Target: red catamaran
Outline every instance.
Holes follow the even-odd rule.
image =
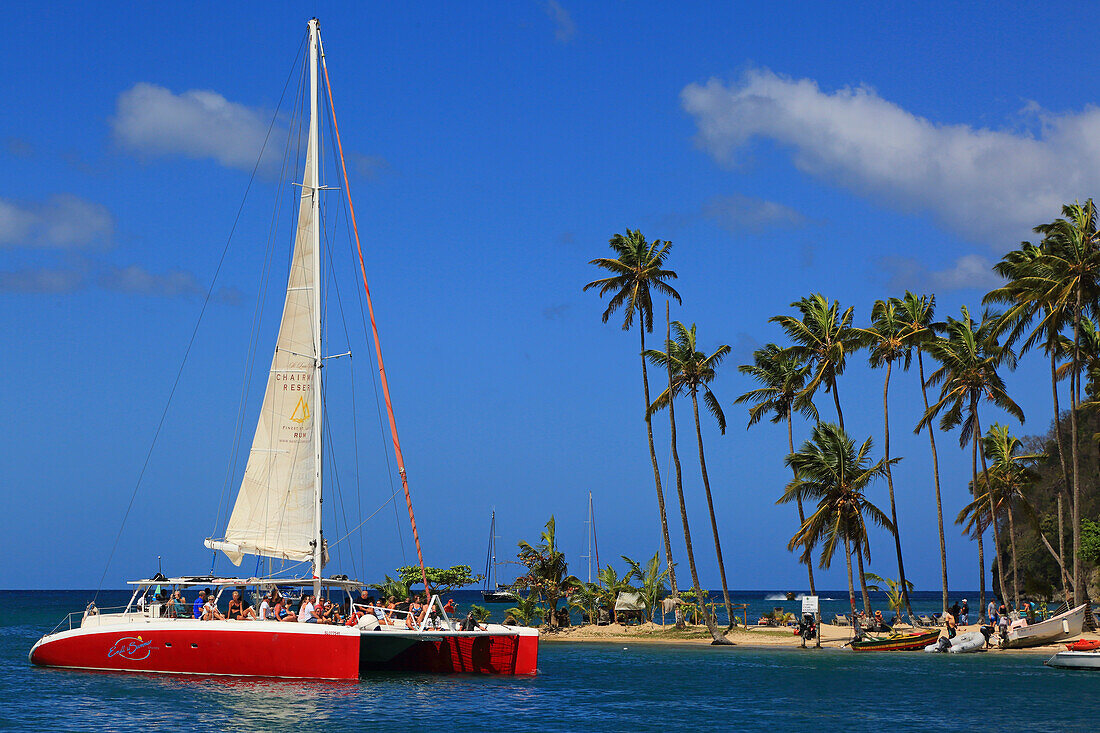
[[[45,666],[115,671],[331,679],[352,679],[371,671],[452,672],[528,675],[536,673],[539,637],[536,629],[490,624],[465,632],[434,595],[418,619],[407,613],[372,613],[376,609],[359,606],[352,592],[363,584],[341,577],[323,578],[328,551],[321,527],[322,472],[321,221],[319,166],[319,92],[323,75],[355,239],[398,471],[403,485],[424,585],[428,587],[362,256],[317,19],[308,23],[309,126],[297,226],[281,322],[263,403],[240,490],[223,537],[206,539],[206,546],[225,555],[237,566],[245,554],[307,564],[312,572],[304,578],[191,576],[133,581],[134,592],[127,606],[118,610],[90,608],[71,614],[31,648],[30,661]],[[201,620],[168,614],[167,593],[199,587],[210,588],[216,601],[232,590],[262,594],[277,588],[290,597],[296,592],[330,596],[362,613],[353,626],[264,620]]]

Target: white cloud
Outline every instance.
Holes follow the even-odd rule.
[[[139,265],[130,265],[123,267],[113,267],[102,273],[98,279],[98,284],[103,288],[129,294],[164,297],[191,296],[205,297],[206,289],[192,272],[175,269],[159,273],[154,273]],[[213,296],[214,300],[234,305],[239,304],[242,294],[234,288],[221,288]]]
[[[0,272],[0,292],[7,293],[62,293],[75,291],[83,287],[86,279],[81,271],[68,269],[30,268],[25,270]]]
[[[576,26],[569,13],[557,0],[547,0],[545,8],[547,13],[551,18],[555,25],[555,40],[562,43],[568,43],[575,36],[576,30]]]
[[[770,228],[786,228],[800,226],[807,220],[801,213],[792,208],[779,203],[741,194],[712,197],[702,208],[702,215],[714,221],[727,230],[734,232],[748,231],[757,232]]]
[[[177,94],[155,84],[139,83],[118,96],[115,114],[111,121],[115,139],[125,150],[144,155],[165,155],[178,154],[193,158],[210,158],[227,167],[251,170],[256,163],[270,124],[270,112],[229,101],[214,91],[192,90]]]
[[[1029,235],[1031,227],[1059,216],[1061,204],[1093,194],[1100,186],[1100,108],[1088,105],[1080,112],[1053,114],[1031,104],[1023,111],[1039,123],[1037,134],[932,122],[880,97],[873,89],[861,86],[823,92],[813,80],[785,78],[765,69],[750,70],[737,82],[725,83],[717,79],[683,88],[681,106],[696,119],[698,143],[721,163],[737,163],[737,153],[753,139],[768,139],[790,150],[794,164],[804,172],[901,210],[929,212],[941,226],[966,238],[991,244],[1001,253]]]
[[[42,203],[20,202],[0,198],[0,245],[39,247],[73,248],[111,242],[114,229],[114,219],[106,207],[71,194],[56,194]]]
[[[890,273],[889,286],[895,290],[930,291],[936,292],[941,291],[970,289],[988,291],[1003,284],[1003,280],[992,271],[992,262],[986,258],[972,253],[959,258],[953,266],[944,270],[930,270],[913,258],[892,256],[882,258],[879,263],[881,268]]]

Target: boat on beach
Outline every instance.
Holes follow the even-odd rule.
[[[906,633],[892,633],[886,636],[865,634],[860,638],[850,642],[850,647],[855,651],[911,651],[920,650],[937,641],[940,633],[938,629],[929,631],[917,631]]]
[[[1081,634],[1085,623],[1085,616],[1089,608],[1088,604],[1083,604],[1042,622],[1020,626],[1008,629],[1007,636],[1000,641],[1003,648],[1024,648],[1055,643],[1066,640]]]
[[[430,593],[366,276],[317,18],[308,21],[308,56],[302,78],[308,78],[308,113],[304,174],[295,195],[299,202],[281,320],[263,400],[241,484],[223,536],[206,538],[204,545],[239,566],[246,555],[257,557],[257,575],[238,577],[203,575],[168,578],[161,575],[128,583],[134,590],[126,606],[118,608],[89,607],[70,614],[31,647],[29,661],[40,666],[131,672],[352,680],[367,672],[486,673],[508,675],[534,675],[537,669],[539,637],[537,629],[490,624],[463,624],[449,616],[438,596]],[[330,546],[322,531],[324,396],[322,385],[324,359],[322,348],[322,192],[333,187],[323,185],[319,176],[322,70],[333,137],[339,150],[339,167],[355,239],[397,469],[402,483],[427,600],[422,613],[365,605],[358,594],[365,584],[340,575],[324,576]],[[314,623],[258,618],[243,611],[250,606],[267,611],[262,596],[302,599],[303,619],[313,616]],[[319,622],[308,597],[332,602],[348,619],[340,623]],[[290,563],[302,576],[259,575],[260,559]],[[202,614],[202,603],[169,603],[174,592],[196,593],[203,588],[214,609]],[[224,595],[235,592],[244,603],[223,618]]]

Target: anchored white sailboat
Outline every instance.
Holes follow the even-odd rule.
[[[322,461],[321,220],[319,167],[320,73],[328,80],[317,19],[309,21],[309,127],[297,223],[282,315],[263,401],[243,478],[223,537],[206,539],[205,546],[224,553],[238,567],[245,555],[307,563],[310,571],[305,577],[157,577],[131,582],[135,590],[127,607],[112,612],[93,607],[70,615],[32,647],[30,661],[46,666],[125,671],[350,679],[368,671],[480,672],[502,674],[535,674],[539,634],[533,629],[491,625],[463,631],[434,595],[421,615],[358,605],[351,592],[363,586],[355,580],[322,577],[328,554],[322,527]],[[215,606],[222,594],[233,590],[265,592],[298,588],[319,598],[336,596],[350,612],[347,625],[232,619],[199,620],[189,612],[180,615],[164,595],[150,599],[153,588],[169,593],[201,586],[212,589]],[[429,590],[418,536],[364,268],[363,281],[396,458],[406,498],[425,589]],[[340,159],[353,225],[354,214],[341,150]],[[335,136],[340,147],[331,90],[327,89]]]

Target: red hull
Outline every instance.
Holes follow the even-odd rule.
[[[265,628],[217,629],[200,627],[204,622],[175,622],[184,628],[166,628],[169,624],[108,626],[65,632],[41,641],[32,650],[30,660],[37,665],[102,670],[327,679],[356,679],[358,675],[359,634],[355,631],[343,632],[336,630],[315,632],[288,628],[281,624],[264,624]],[[253,622],[226,622],[248,624]]]
[[[427,632],[366,632],[340,627],[254,622],[206,622],[188,620],[99,626],[67,631],[41,639],[30,652],[30,660],[36,665],[94,670],[321,679],[357,679],[361,672],[473,673],[508,675],[534,675],[537,671],[538,636],[527,631],[495,634]]]

